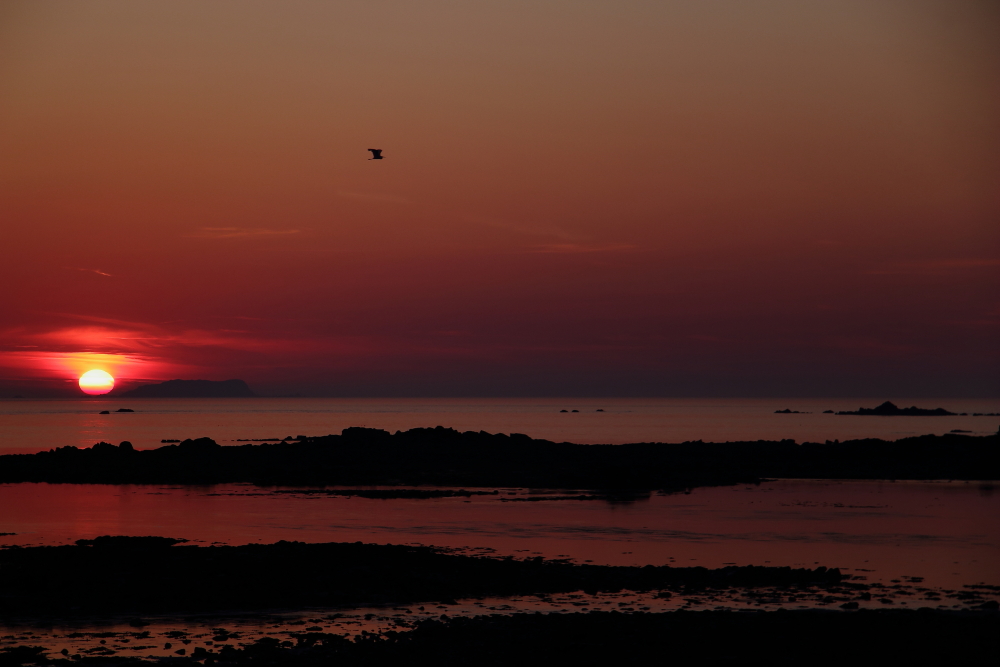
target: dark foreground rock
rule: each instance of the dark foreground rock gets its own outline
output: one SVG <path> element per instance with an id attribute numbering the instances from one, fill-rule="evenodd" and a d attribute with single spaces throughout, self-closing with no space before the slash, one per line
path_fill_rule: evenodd
<path id="1" fill-rule="evenodd" d="M 444 553 L 428 547 L 342 543 L 311 544 L 291 542 L 237 546 L 183 546 L 182 541 L 160 537 L 107 537 L 81 541 L 72 546 L 11 548 L 0 550 L 0 619 L 43 615 L 47 618 L 102 613 L 189 612 L 417 602 L 479 596 L 501 596 L 581 591 L 703 590 L 713 588 L 838 585 L 843 578 L 839 570 L 744 566 L 711 570 L 700 567 L 621 567 L 571 564 L 561 560 L 489 558 Z"/>
<path id="2" fill-rule="evenodd" d="M 514 614 L 422 621 L 412 630 L 360 637 L 353 641 L 334 634 L 304 633 L 287 642 L 267 637 L 245 647 L 227 646 L 217 650 L 194 649 L 192 655 L 156 660 L 171 665 L 284 665 L 306 667 L 336 665 L 544 665 L 549 666 L 635 664 L 724 665 L 964 665 L 992 663 L 1000 649 L 1000 614 L 883 610 L 849 612 L 783 611 L 770 612 L 686 611 L 659 614 L 600 612 L 581 614 Z M 18 646 L 0 659 L 0 665 L 12 666 L 26 664 L 149 665 L 135 658 L 90 658 L 49 661 L 41 650 Z"/>
<path id="3" fill-rule="evenodd" d="M 143 451 L 101 442 L 90 448 L 63 447 L 34 455 L 0 455 L 0 482 L 153 483 L 199 484 L 249 482 L 264 485 L 412 485 L 586 489 L 680 490 L 701 486 L 754 482 L 762 478 L 932 479 L 1000 480 L 1000 437 L 973 437 L 960 434 L 932 435 L 886 441 L 877 439 L 797 444 L 792 440 L 719 443 L 689 442 L 674 444 L 580 445 L 532 439 L 528 436 L 465 432 L 439 427 L 392 433 L 377 429 L 349 428 L 340 434 L 273 443 L 221 446 L 207 437 Z"/>
<path id="4" fill-rule="evenodd" d="M 251 397 L 255 395 L 245 381 L 237 379 L 221 381 L 199 380 L 186 380 L 176 379 L 156 384 L 142 385 L 131 390 L 119 394 L 117 398 L 230 398 Z"/>

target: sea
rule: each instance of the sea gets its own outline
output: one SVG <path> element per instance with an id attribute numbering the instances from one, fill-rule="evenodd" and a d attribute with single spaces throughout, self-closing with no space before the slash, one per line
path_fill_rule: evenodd
<path id="1" fill-rule="evenodd" d="M 785 479 L 724 487 L 696 488 L 687 493 L 653 493 L 626 501 L 576 500 L 559 490 L 495 488 L 496 494 L 424 499 L 379 499 L 298 492 L 302 489 L 233 484 L 198 486 L 156 485 L 0 484 L 0 547 L 65 544 L 102 535 L 164 535 L 203 545 L 265 543 L 283 540 L 419 544 L 481 555 L 563 558 L 580 563 L 620 565 L 837 567 L 857 581 L 885 587 L 860 606 L 968 608 L 968 591 L 1000 599 L 1000 489 L 991 481 L 886 481 Z M 161 446 L 162 441 L 208 436 L 225 445 L 336 433 L 354 425 L 393 431 L 440 426 L 587 444 L 643 442 L 789 440 L 818 442 L 864 438 L 893 439 L 958 431 L 978 436 L 998 432 L 1000 417 L 972 415 L 1000 411 L 998 400 L 887 398 L 902 407 L 947 408 L 963 417 L 875 417 L 828 414 L 878 405 L 887 397 L 826 399 L 345 399 L 333 398 L 0 400 L 0 453 L 28 453 L 60 447 L 129 440 L 139 450 Z M 63 625 L 28 620 L 11 626 L 0 647 L 29 641 L 85 654 L 113 649 L 123 654 L 173 655 L 162 638 L 179 629 L 210 645 L 213 628 L 227 623 L 251 637 L 300 631 L 303 623 L 346 634 L 390 628 L 402 618 L 433 617 L 444 609 L 439 605 L 408 609 L 286 610 L 268 618 L 152 619 L 142 635 L 125 620 Z M 611 597 L 570 595 L 545 599 L 460 600 L 445 611 L 452 616 L 518 611 L 562 612 L 590 608 L 641 610 L 768 606 L 762 597 L 660 599 L 653 594 L 623 593 Z M 769 604 L 789 608 L 831 605 L 829 597 L 791 599 L 776 593 Z"/>
<path id="2" fill-rule="evenodd" d="M 242 441 L 339 434 L 344 428 L 360 426 L 391 431 L 440 426 L 493 433 L 523 433 L 535 438 L 586 444 L 619 444 L 635 442 L 734 441 L 791 439 L 799 442 L 871 438 L 896 439 L 924 434 L 960 431 L 982 436 L 1000 430 L 1000 417 L 971 415 L 1000 412 L 1000 401 L 977 399 L 920 399 L 886 397 L 825 399 L 557 399 L 470 399 L 450 398 L 416 399 L 269 398 L 195 399 L 146 399 L 0 400 L 0 453 L 29 453 L 64 446 L 88 447 L 99 441 L 117 443 L 127 440 L 138 450 L 159 447 L 163 441 L 207 436 L 224 445 Z M 968 416 L 924 417 L 879 417 L 828 414 L 876 406 L 889 399 L 899 406 L 939 407 Z M 785 408 L 799 414 L 775 414 Z"/>

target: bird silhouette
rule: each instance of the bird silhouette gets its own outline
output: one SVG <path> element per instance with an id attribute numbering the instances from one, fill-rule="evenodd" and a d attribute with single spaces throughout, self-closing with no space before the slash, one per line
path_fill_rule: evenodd
<path id="1" fill-rule="evenodd" d="M 373 154 L 372 160 L 378 160 L 383 159 L 382 154 L 382 149 L 367 149 Z"/>

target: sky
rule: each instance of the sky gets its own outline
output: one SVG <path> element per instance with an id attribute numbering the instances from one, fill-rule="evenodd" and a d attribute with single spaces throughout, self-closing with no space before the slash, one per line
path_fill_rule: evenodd
<path id="1" fill-rule="evenodd" d="M 5 0 L 0 15 L 0 396 L 81 395 L 75 378 L 94 367 L 113 373 L 121 390 L 152 380 L 241 378 L 262 395 L 391 396 L 1000 396 L 1000 5 L 991 1 L 616 0 L 272 2 Z M 369 160 L 368 148 L 382 148 L 385 160 Z"/>

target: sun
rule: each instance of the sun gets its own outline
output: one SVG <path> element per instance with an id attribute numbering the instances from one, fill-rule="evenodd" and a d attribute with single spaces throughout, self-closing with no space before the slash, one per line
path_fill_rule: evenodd
<path id="1" fill-rule="evenodd" d="M 82 391 L 89 395 L 99 395 L 106 394 L 114 388 L 115 380 L 110 374 L 103 370 L 95 369 L 85 372 L 79 379 L 79 385 Z"/>

